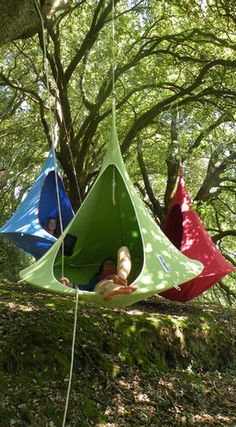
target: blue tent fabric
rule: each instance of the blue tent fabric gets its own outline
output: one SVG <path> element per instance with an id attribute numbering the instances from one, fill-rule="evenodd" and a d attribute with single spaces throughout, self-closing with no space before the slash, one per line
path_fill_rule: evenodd
<path id="1" fill-rule="evenodd" d="M 45 229 L 48 217 L 52 216 L 59 220 L 59 214 L 56 187 L 56 183 L 53 150 L 51 149 L 48 157 L 40 173 L 33 186 L 14 214 L 2 228 L 0 228 L 0 233 L 26 252 L 38 259 L 51 247 L 56 240 L 56 238 L 48 233 Z M 58 170 L 58 165 L 56 165 L 56 169 L 58 180 L 58 186 L 62 219 L 64 229 L 68 224 L 74 215 L 68 196 Z"/>

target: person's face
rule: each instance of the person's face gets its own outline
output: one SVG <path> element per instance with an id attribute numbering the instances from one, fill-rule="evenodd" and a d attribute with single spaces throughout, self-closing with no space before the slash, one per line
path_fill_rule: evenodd
<path id="1" fill-rule="evenodd" d="M 48 223 L 48 229 L 51 231 L 55 231 L 57 226 L 57 221 L 54 219 L 50 219 Z"/>
<path id="2" fill-rule="evenodd" d="M 116 266 L 113 260 L 108 259 L 104 261 L 103 266 L 103 271 L 106 270 L 115 269 L 116 267 Z"/>

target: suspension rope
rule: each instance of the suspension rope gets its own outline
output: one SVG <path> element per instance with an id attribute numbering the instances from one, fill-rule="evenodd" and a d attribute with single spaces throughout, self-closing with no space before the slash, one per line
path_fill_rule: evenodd
<path id="1" fill-rule="evenodd" d="M 115 52 L 115 7 L 114 0 L 112 0 L 112 117 L 114 121 L 115 119 L 116 108 L 115 103 L 116 99 L 115 80 L 115 67 L 116 63 Z M 113 166 L 112 187 L 112 197 L 113 205 L 116 206 L 119 212 L 118 214 L 121 237 L 122 244 L 124 245 L 124 236 L 121 219 L 120 204 L 119 197 L 119 193 L 117 193 L 117 199 L 116 196 L 116 168 L 117 167 Z"/>
<path id="2" fill-rule="evenodd" d="M 49 101 L 49 113 L 50 133 L 52 144 L 51 143 L 52 148 L 54 167 L 55 180 L 56 188 L 56 192 L 58 208 L 59 219 L 60 229 L 61 235 L 63 232 L 63 224 L 61 208 L 59 189 L 57 170 L 57 164 L 56 157 L 55 148 L 57 144 L 56 129 L 57 128 L 53 127 L 52 113 L 50 97 L 49 72 L 48 67 L 48 63 L 46 51 L 46 46 L 45 31 L 44 20 L 41 13 L 40 8 L 39 0 L 34 0 L 36 8 L 38 12 L 41 22 L 43 41 L 43 64 L 45 72 L 46 80 L 46 85 Z M 61 246 L 62 254 L 62 268 L 61 275 L 64 276 L 64 239 Z"/>
<path id="3" fill-rule="evenodd" d="M 78 304 L 78 300 L 79 292 L 77 289 L 76 294 L 76 298 L 75 309 L 74 320 L 73 337 L 71 351 L 71 361 L 69 378 L 67 392 L 66 402 L 65 407 L 63 420 L 62 427 L 65 427 L 67 413 L 68 409 L 69 399 L 71 388 L 72 376 L 73 372 L 74 356 L 75 346 L 76 332 L 77 322 Z"/>
<path id="4" fill-rule="evenodd" d="M 115 66 L 115 11 L 114 0 L 112 0 L 112 100 L 114 107 L 115 105 Z"/>
<path id="5" fill-rule="evenodd" d="M 49 99 L 49 109 L 50 127 L 52 143 L 53 153 L 53 157 L 55 174 L 55 178 L 57 197 L 59 216 L 60 225 L 61 233 L 63 232 L 63 226 L 61 208 L 59 193 L 59 189 L 57 171 L 56 172 L 57 164 L 56 159 L 55 148 L 57 141 L 55 130 L 53 127 L 51 106 L 50 101 L 50 91 L 48 75 L 48 64 L 46 51 L 45 28 L 39 5 L 39 0 L 35 0 L 35 4 L 40 17 L 42 26 L 43 43 L 44 66 L 46 78 L 46 83 Z M 73 370 L 74 358 L 75 345 L 76 333 L 77 322 L 78 310 L 78 302 L 79 292 L 77 289 L 76 294 L 74 322 L 73 335 L 71 351 L 71 360 L 67 394 L 64 413 L 62 427 L 65 427 L 67 413 L 71 388 Z M 62 276 L 64 276 L 64 239 L 62 242 Z M 68 143 L 72 164 L 73 170 L 75 170 L 73 160 L 71 149 Z M 81 201 L 79 186 L 77 186 L 78 192 Z M 75 173 L 76 181 L 78 176 Z M 67 135 L 67 129 L 66 132 Z M 75 182 L 78 183 L 78 181 Z"/>
<path id="6" fill-rule="evenodd" d="M 116 187 L 116 179 L 115 170 L 115 166 L 113 166 L 113 170 L 112 185 L 112 198 L 113 204 L 115 207 L 116 203 L 115 193 Z"/>
<path id="7" fill-rule="evenodd" d="M 115 13 L 114 0 L 112 0 L 112 119 L 114 122 L 115 118 Z M 116 187 L 116 183 L 115 166 L 113 166 L 112 188 L 112 198 L 113 204 L 115 207 L 116 203 L 115 194 Z"/>
<path id="8" fill-rule="evenodd" d="M 75 178 L 75 182 L 78 195 L 80 201 L 80 205 L 82 203 L 82 199 L 79 184 L 78 177 L 76 171 L 75 164 L 73 159 L 73 155 L 69 140 L 68 132 L 65 121 L 64 115 L 62 109 L 61 111 L 61 115 L 66 135 L 66 142 L 68 147 L 73 173 Z M 44 65 L 46 77 L 46 83 L 48 92 L 50 95 L 49 85 L 48 74 L 48 63 L 46 54 L 46 50 L 45 29 L 44 22 L 39 6 L 39 0 L 35 0 L 36 7 L 40 17 L 42 26 L 43 40 Z M 63 232 L 63 227 L 62 214 L 61 216 L 59 212 L 59 216 L 61 233 Z M 55 136 L 55 132 L 52 133 L 52 126 L 51 109 L 49 104 L 49 113 L 50 117 L 51 133 Z M 56 158 L 54 146 L 56 147 L 57 143 L 53 145 L 53 151 L 54 161 L 56 164 Z M 56 179 L 57 181 L 57 176 Z M 59 202 L 60 204 L 60 199 Z"/>

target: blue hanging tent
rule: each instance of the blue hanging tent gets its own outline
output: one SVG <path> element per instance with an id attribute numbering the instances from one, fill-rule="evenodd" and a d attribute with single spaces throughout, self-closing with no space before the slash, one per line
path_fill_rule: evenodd
<path id="1" fill-rule="evenodd" d="M 53 149 L 51 149 L 48 157 L 38 177 L 26 197 L 13 215 L 0 230 L 0 234 L 7 238 L 24 251 L 38 259 L 47 252 L 48 249 L 54 244 L 57 239 L 45 230 L 48 217 L 55 217 L 59 221 L 59 216 L 58 201 L 56 189 L 56 175 L 57 173 L 58 189 L 63 229 L 66 227 L 74 215 L 70 202 L 60 175 L 57 163 L 55 168 Z"/>

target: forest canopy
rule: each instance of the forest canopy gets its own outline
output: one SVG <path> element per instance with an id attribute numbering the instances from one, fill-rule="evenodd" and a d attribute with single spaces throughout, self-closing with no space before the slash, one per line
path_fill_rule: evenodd
<path id="1" fill-rule="evenodd" d="M 162 224 L 175 189 L 181 163 L 188 190 L 196 209 L 214 241 L 228 260 L 235 264 L 235 216 L 236 125 L 235 120 L 236 80 L 235 76 L 236 62 L 236 12 L 233 0 L 170 0 L 114 0 L 115 10 L 115 31 L 114 62 L 116 97 L 117 129 L 122 152 L 131 178 L 142 198 L 158 223 Z M 3 41 L 0 80 L 1 123 L 0 178 L 1 200 L 0 219 L 1 225 L 10 217 L 34 181 L 43 163 L 52 142 L 51 124 L 58 140 L 56 149 L 69 195 L 75 210 L 79 207 L 97 177 L 110 134 L 112 82 L 112 0 L 72 1 L 65 2 L 52 13 L 45 13 L 45 2 L 29 2 L 29 16 L 38 15 L 36 34 L 18 34 Z M 229 297 L 233 290 L 233 275 L 221 282 L 221 291 Z"/>

